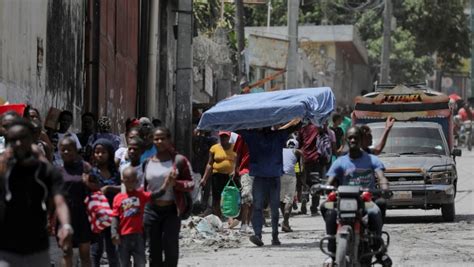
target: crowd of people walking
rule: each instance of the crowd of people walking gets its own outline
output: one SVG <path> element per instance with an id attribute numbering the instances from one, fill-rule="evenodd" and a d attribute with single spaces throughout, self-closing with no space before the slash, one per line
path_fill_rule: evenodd
<path id="1" fill-rule="evenodd" d="M 181 219 L 188 212 L 184 192 L 192 191 L 194 186 L 191 174 L 191 166 L 188 160 L 173 149 L 170 131 L 163 127 L 154 127 L 150 118 L 130 119 L 126 121 L 126 132 L 122 136 L 111 133 L 111 123 L 108 117 L 95 118 L 93 114 L 87 113 L 82 116 L 82 132 L 76 133 L 71 130 L 74 120 L 72 112 L 62 110 L 57 123 L 57 129 L 43 129 L 39 111 L 28 107 L 23 116 L 11 111 L 2 114 L 0 134 L 3 138 L 0 165 L 0 226 L 1 230 L 0 253 L 0 263 L 5 262 L 11 266 L 50 266 L 49 253 L 49 236 L 55 234 L 63 251 L 62 266 L 73 266 L 73 248 L 78 248 L 81 266 L 99 266 L 104 263 L 113 266 L 130 266 L 131 262 L 136 266 L 145 266 L 145 240 L 148 240 L 150 266 L 176 266 L 179 258 L 179 247 L 178 243 Z"/>
<path id="2" fill-rule="evenodd" d="M 81 266 L 99 266 L 105 263 L 111 266 L 143 266 L 148 262 L 152 266 L 177 266 L 179 257 L 179 235 L 182 221 L 193 211 L 203 216 L 211 213 L 228 223 L 229 230 L 239 227 L 241 234 L 248 234 L 251 242 L 263 247 L 262 228 L 266 223 L 265 210 L 269 210 L 272 233 L 271 245 L 279 245 L 279 217 L 282 212 L 281 232 L 291 232 L 290 216 L 300 205 L 299 214 L 307 214 L 307 203 L 311 203 L 310 212 L 315 216 L 319 214 L 319 195 L 309 195 L 309 187 L 314 183 L 323 183 L 327 172 L 335 161 L 349 150 L 344 137 L 350 124 L 349 113 L 334 113 L 329 123 L 319 126 L 293 121 L 285 125 L 249 130 L 210 132 L 195 130 L 193 142 L 193 153 L 191 162 L 173 147 L 171 132 L 157 121 L 144 117 L 125 120 L 125 134 L 113 134 L 110 118 L 104 116 L 97 119 L 91 112 L 81 116 L 81 131 L 76 133 L 71 129 L 75 119 L 70 111 L 62 111 L 57 122 L 57 129 L 44 129 L 39 110 L 29 107 L 22 117 L 14 112 L 6 112 L 1 117 L 0 135 L 5 138 L 0 164 L 0 262 L 5 261 L 12 266 L 49 266 L 48 234 L 55 234 L 63 251 L 62 266 L 73 266 L 73 248 L 78 248 Z M 221 211 L 221 194 L 231 179 L 239 186 L 241 197 L 239 217 L 225 218 Z M 370 129 L 361 130 L 361 148 L 374 155 L 383 148 L 383 143 L 371 150 Z M 201 202 L 190 206 L 189 192 L 195 187 L 200 187 L 202 192 Z M 193 173 L 199 173 L 203 178 L 195 185 Z M 387 120 L 387 135 L 394 120 Z M 334 170 L 330 170 L 330 177 L 337 175 Z"/>

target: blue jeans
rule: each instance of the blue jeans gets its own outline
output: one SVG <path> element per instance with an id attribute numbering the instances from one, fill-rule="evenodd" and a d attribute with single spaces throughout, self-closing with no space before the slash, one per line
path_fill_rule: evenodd
<path id="1" fill-rule="evenodd" d="M 109 228 L 104 229 L 101 233 L 95 236 L 96 239 L 94 241 L 91 245 L 92 266 L 100 267 L 100 260 L 102 256 L 104 249 L 104 245 L 107 254 L 108 264 L 111 267 L 115 267 L 120 266 L 117 250 L 116 246 L 112 243 L 111 232 L 110 226 Z"/>
<path id="2" fill-rule="evenodd" d="M 280 177 L 255 177 L 253 184 L 253 210 L 252 223 L 255 235 L 261 238 L 262 233 L 263 217 L 263 210 L 264 202 L 267 198 L 270 202 L 271 213 L 272 233 L 272 237 L 274 238 L 278 237 L 278 223 L 279 217 L 280 195 Z"/>
<path id="3" fill-rule="evenodd" d="M 130 234 L 121 236 L 120 239 L 121 242 L 119 246 L 120 259 L 122 267 L 127 267 L 131 266 L 130 258 L 133 257 L 134 266 L 138 267 L 139 266 L 145 266 L 145 240 L 143 234 L 135 233 L 137 234 Z"/>

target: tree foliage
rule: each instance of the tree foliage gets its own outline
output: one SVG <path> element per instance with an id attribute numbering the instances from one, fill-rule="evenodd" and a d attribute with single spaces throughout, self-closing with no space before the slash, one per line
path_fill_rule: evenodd
<path id="1" fill-rule="evenodd" d="M 227 36 L 229 41 L 229 45 L 232 51 L 237 51 L 237 39 L 235 31 L 233 30 L 235 25 L 234 14 L 235 16 L 235 8 L 233 4 L 224 4 L 224 15 L 222 20 L 221 17 L 221 0 L 195 0 L 193 3 L 193 11 L 194 21 L 200 34 L 212 36 L 218 27 L 227 30 Z M 232 59 L 235 59 L 235 54 Z"/>
<path id="2" fill-rule="evenodd" d="M 415 52 L 419 55 L 429 55 L 437 52 L 441 70 L 447 70 L 456 69 L 459 65 L 462 58 L 470 56 L 470 45 L 469 38 L 468 17 L 464 13 L 464 8 L 463 1 L 457 0 L 445 1 L 421 0 L 406 0 L 401 2 L 401 7 L 396 9 L 400 13 L 396 15 L 403 19 L 400 22 L 400 26 L 409 31 L 416 37 L 416 43 Z"/>
<path id="3" fill-rule="evenodd" d="M 405 0 L 403 1 L 393 1 L 393 14 L 396 19 L 397 26 L 392 33 L 392 49 L 390 57 L 392 82 L 416 82 L 424 79 L 434 71 L 435 67 L 444 70 L 454 70 L 459 68 L 461 59 L 470 55 L 469 46 L 470 47 L 468 21 L 464 11 L 465 1 L 459 0 Z M 375 73 L 379 71 L 383 29 L 382 25 L 383 1 L 379 0 L 318 0 L 314 4 L 301 7 L 299 19 L 300 25 L 316 25 L 327 24 L 331 25 L 344 24 L 355 24 L 358 28 L 362 39 L 366 44 L 368 51 L 370 63 Z M 246 7 L 246 26 L 265 26 L 267 19 L 267 6 L 260 5 Z M 287 0 L 272 0 L 273 8 L 271 26 L 283 26 L 287 24 Z M 435 55 L 438 60 L 434 61 Z"/>
<path id="4" fill-rule="evenodd" d="M 224 15 L 222 20 L 221 17 L 221 0 L 196 0 L 193 4 L 193 10 L 194 20 L 200 33 L 203 34 L 209 35 L 213 33 L 217 27 L 219 27 L 231 30 L 234 26 L 234 19 L 235 9 L 232 4 L 224 4 Z"/>

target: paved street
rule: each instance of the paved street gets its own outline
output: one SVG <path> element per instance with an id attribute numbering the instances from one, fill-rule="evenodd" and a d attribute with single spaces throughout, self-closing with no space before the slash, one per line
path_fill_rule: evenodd
<path id="1" fill-rule="evenodd" d="M 395 266 L 474 266 L 474 176 L 474 152 L 463 151 L 463 157 L 457 159 L 457 167 L 459 178 L 456 200 L 457 217 L 455 223 L 443 223 L 440 210 L 425 211 L 421 210 L 388 210 L 388 222 L 383 228 L 391 234 L 391 244 L 389 251 Z M 198 249 L 193 245 L 192 249 L 184 247 L 181 252 L 180 266 L 227 266 L 231 265 L 248 266 L 268 265 L 277 266 L 320 266 L 325 257 L 318 248 L 319 239 L 324 236 L 324 226 L 321 217 L 295 216 L 290 221 L 295 232 L 281 235 L 282 246 L 278 247 L 266 246 L 259 248 L 254 246 L 246 239 L 242 238 L 242 243 L 239 248 L 223 249 L 217 249 L 205 247 Z M 269 245 L 271 238 L 269 232 L 271 228 L 265 228 L 264 242 Z"/>
<path id="2" fill-rule="evenodd" d="M 455 223 L 446 223 L 442 221 L 440 210 L 389 210 L 387 223 L 383 228 L 391 234 L 390 254 L 394 262 L 394 266 L 448 266 L 474 266 L 474 179 L 473 175 L 474 153 L 463 149 L 463 156 L 457 160 L 457 167 L 459 178 L 456 202 L 457 217 Z M 324 225 L 321 216 L 314 217 L 298 215 L 291 218 L 291 222 L 294 232 L 281 234 L 282 247 L 274 247 L 267 245 L 263 247 L 256 247 L 244 236 L 240 238 L 241 243 L 231 244 L 229 248 L 218 248 L 221 247 L 229 247 L 229 244 L 200 245 L 183 245 L 181 249 L 179 266 L 320 266 L 326 257 L 319 250 L 319 239 L 325 235 Z M 271 242 L 270 228 L 264 228 L 263 241 L 267 244 Z M 60 255 L 57 249 L 52 249 L 56 256 Z"/>
<path id="3" fill-rule="evenodd" d="M 345 158 L 332 165 L 339 184 L 373 187 L 374 170 L 379 171 L 381 164 L 360 151 L 370 148 L 375 155 L 384 149 L 387 181 L 380 179 L 381 188 L 392 182 L 393 206 L 443 207 L 445 222 L 439 210 L 388 210 L 383 230 L 391 235 L 388 251 L 395 266 L 474 266 L 474 152 L 463 148 L 463 156 L 457 159 L 457 195 L 453 194 L 453 160 L 442 153 L 449 151 L 445 142 L 455 137 L 463 144 L 474 134 L 474 0 L 0 0 L 0 265 L 44 265 L 36 253 L 46 248 L 49 233 L 49 258 L 45 264 L 80 266 L 79 248 L 71 249 L 69 238 L 75 244 L 104 241 L 81 249 L 84 265 L 89 265 L 89 255 L 97 265 L 109 266 L 105 253 L 101 256 L 97 245 L 105 246 L 105 239 L 89 236 L 89 226 L 97 233 L 107 224 L 111 207 L 119 220 L 117 246 L 107 242 L 110 254 L 121 248 L 124 260 L 110 256 L 112 266 L 119 260 L 126 262 L 127 247 L 134 247 L 135 263 L 143 265 L 151 257 L 154 264 L 180 266 L 321 266 L 328 257 L 320 250 L 320 240 L 326 240 L 325 223 L 321 215 L 301 215 L 301 206 L 292 211 L 289 233 L 280 232 L 281 245 L 273 247 L 269 217 L 263 229 L 264 246 L 256 247 L 248 238 L 255 234 L 250 226 L 241 230 L 240 221 L 219 218 L 248 213 L 240 204 L 246 201 L 249 181 L 241 180 L 241 198 L 237 189 L 228 190 L 230 177 L 250 172 L 253 176 L 273 179 L 255 179 L 255 204 L 277 195 L 278 176 L 294 175 L 296 166 L 310 175 L 313 171 L 324 177 L 321 167 L 334 156 L 349 152 L 352 160 Z M 134 242 L 144 230 L 144 220 L 151 230 L 150 243 L 154 250 L 144 249 L 143 242 Z M 340 204 L 344 216 L 353 217 L 354 200 Z M 283 197 L 296 186 L 282 181 Z M 287 231 L 288 209 L 278 218 Z M 380 233 L 381 220 L 369 225 Z M 252 240 L 260 245 L 260 228 Z M 102 204 L 113 201 L 113 207 Z"/>

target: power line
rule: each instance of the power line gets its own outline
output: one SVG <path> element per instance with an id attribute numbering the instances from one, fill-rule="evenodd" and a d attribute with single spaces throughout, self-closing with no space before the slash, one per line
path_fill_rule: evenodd
<path id="1" fill-rule="evenodd" d="M 384 7 L 384 0 L 369 0 L 365 2 L 361 3 L 359 2 L 361 1 L 351 1 L 345 0 L 341 3 L 339 3 L 334 1 L 330 1 L 331 4 L 341 8 L 347 11 L 356 12 L 364 12 L 364 11 L 380 9 Z"/>

